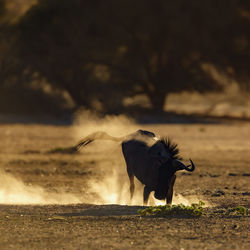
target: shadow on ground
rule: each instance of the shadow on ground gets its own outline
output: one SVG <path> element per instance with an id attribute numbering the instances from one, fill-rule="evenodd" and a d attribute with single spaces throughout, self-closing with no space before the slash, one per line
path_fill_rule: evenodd
<path id="1" fill-rule="evenodd" d="M 60 213 L 57 215 L 66 217 L 83 216 L 119 216 L 134 215 L 138 215 L 138 210 L 141 209 L 146 208 L 143 206 L 132 206 L 114 205 L 97 205 L 90 208 L 85 209 L 79 212 L 65 213 Z"/>

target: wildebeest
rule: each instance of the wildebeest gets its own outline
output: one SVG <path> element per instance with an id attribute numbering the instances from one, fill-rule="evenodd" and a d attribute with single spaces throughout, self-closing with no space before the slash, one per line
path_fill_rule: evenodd
<path id="1" fill-rule="evenodd" d="M 165 137 L 159 139 L 151 132 L 143 130 L 139 130 L 134 133 L 124 137 L 113 137 L 104 132 L 96 132 L 86 137 L 77 144 L 73 149 L 78 150 L 81 146 L 85 146 L 91 142 L 98 139 L 101 140 L 111 140 L 121 142 L 122 150 L 125 160 L 127 168 L 127 172 L 130 182 L 130 197 L 132 200 L 135 186 L 134 183 L 134 176 L 144 185 L 143 200 L 145 206 L 147 204 L 150 193 L 154 190 L 154 198 L 161 200 L 166 200 L 167 204 L 172 204 L 173 188 L 176 177 L 176 171 L 183 170 L 190 171 L 190 172 L 194 171 L 195 167 L 191 159 L 190 158 L 191 165 L 186 166 L 180 161 L 179 150 L 176 144 L 172 142 L 169 138 Z"/>

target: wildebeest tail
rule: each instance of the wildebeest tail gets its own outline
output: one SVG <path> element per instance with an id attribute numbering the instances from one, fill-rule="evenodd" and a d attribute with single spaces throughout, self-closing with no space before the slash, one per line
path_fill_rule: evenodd
<path id="1" fill-rule="evenodd" d="M 106 132 L 98 131 L 99 132 L 95 132 L 82 139 L 76 146 L 74 146 L 75 151 L 77 151 L 82 147 L 87 145 L 95 140 L 109 140 L 113 141 L 120 142 L 123 140 L 123 137 L 114 137 L 107 134 Z"/>

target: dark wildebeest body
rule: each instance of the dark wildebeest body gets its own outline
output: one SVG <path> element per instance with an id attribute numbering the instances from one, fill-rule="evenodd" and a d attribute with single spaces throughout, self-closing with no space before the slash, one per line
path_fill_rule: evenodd
<path id="1" fill-rule="evenodd" d="M 149 196 L 152 191 L 155 191 L 154 197 L 161 200 L 166 199 L 168 204 L 172 202 L 173 188 L 176 177 L 175 172 L 181 170 L 194 171 L 195 167 L 192 161 L 190 159 L 191 165 L 186 166 L 180 161 L 181 159 L 178 155 L 179 151 L 176 144 L 172 143 L 168 138 L 163 138 L 159 139 L 155 137 L 154 133 L 142 130 L 138 130 L 137 132 L 124 137 L 119 138 L 110 136 L 103 132 L 97 132 L 87 137 L 74 147 L 77 149 L 81 146 L 84 146 L 96 139 L 120 141 L 122 144 L 122 150 L 126 162 L 127 170 L 130 182 L 130 195 L 132 200 L 134 192 L 134 177 L 136 177 L 141 183 L 145 185 L 143 195 L 144 204 L 147 204 Z"/>
<path id="2" fill-rule="evenodd" d="M 155 191 L 155 198 L 162 200 L 162 199 L 166 199 L 167 203 L 172 203 L 173 187 L 176 177 L 175 172 L 182 169 L 190 171 L 194 170 L 193 163 L 191 170 L 179 161 L 177 145 L 172 143 L 167 139 L 157 139 L 153 133 L 146 131 L 140 130 L 135 133 L 127 137 L 122 143 L 122 149 L 127 167 L 127 171 L 130 182 L 130 188 L 131 200 L 134 192 L 134 175 L 144 186 L 145 184 L 143 196 L 144 204 L 147 204 L 150 192 Z"/>

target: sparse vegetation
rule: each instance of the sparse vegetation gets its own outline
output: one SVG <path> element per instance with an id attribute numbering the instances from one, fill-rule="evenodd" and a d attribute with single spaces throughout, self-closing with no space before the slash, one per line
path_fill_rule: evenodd
<path id="1" fill-rule="evenodd" d="M 219 197 L 225 195 L 225 192 L 223 190 L 219 189 L 217 190 L 213 193 L 212 194 L 213 197 Z"/>
<path id="2" fill-rule="evenodd" d="M 147 208 L 138 210 L 138 213 L 142 216 L 155 216 L 160 217 L 177 216 L 185 216 L 198 217 L 204 215 L 205 213 L 203 208 L 205 204 L 203 201 L 199 201 L 199 203 L 195 203 L 190 205 L 191 206 L 186 206 L 182 204 L 176 205 L 155 206 L 151 206 Z M 247 208 L 243 206 L 235 206 L 237 207 L 221 208 L 213 208 L 210 212 L 213 214 L 220 214 L 226 216 L 248 216 L 250 213 L 250 209 Z"/>
<path id="3" fill-rule="evenodd" d="M 241 215 L 245 216 L 243 215 L 248 215 L 250 211 L 249 209 L 243 206 L 235 206 L 237 207 L 229 208 L 227 211 L 227 213 L 230 215 Z"/>
<path id="4" fill-rule="evenodd" d="M 243 206 L 235 206 L 237 207 L 222 208 L 218 208 L 213 211 L 214 214 L 219 214 L 227 216 L 248 216 L 250 213 L 250 209 L 247 208 Z"/>
<path id="5" fill-rule="evenodd" d="M 64 147 L 66 148 L 61 147 L 57 147 L 52 149 L 51 149 L 45 152 L 47 154 L 70 154 L 77 153 L 77 149 L 74 147 Z"/>
<path id="6" fill-rule="evenodd" d="M 206 204 L 202 201 L 199 201 L 199 203 L 194 203 L 189 206 L 186 206 L 182 204 L 176 205 L 155 206 L 151 206 L 147 208 L 138 210 L 138 213 L 143 216 L 147 216 L 151 215 L 158 216 L 174 216 L 178 215 L 183 216 L 200 216 L 204 214 L 203 207 Z"/>

